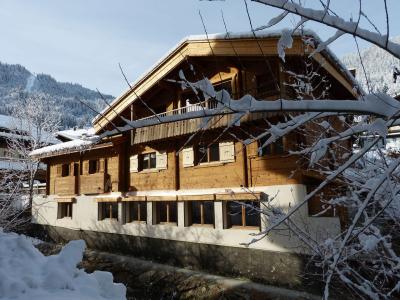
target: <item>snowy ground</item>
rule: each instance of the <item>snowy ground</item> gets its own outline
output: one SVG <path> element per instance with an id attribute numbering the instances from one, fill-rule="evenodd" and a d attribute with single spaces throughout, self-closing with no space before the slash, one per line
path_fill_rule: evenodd
<path id="1" fill-rule="evenodd" d="M 83 252 L 86 247 L 84 241 L 71 241 L 63 248 L 59 254 L 46 257 L 34 247 L 32 239 L 13 233 L 4 233 L 0 227 L 0 299 L 59 300 L 75 299 L 86 300 L 111 300 L 126 299 L 126 287 L 122 284 L 114 283 L 112 274 L 108 272 L 98 271 L 89 274 L 75 266 L 82 260 Z"/>

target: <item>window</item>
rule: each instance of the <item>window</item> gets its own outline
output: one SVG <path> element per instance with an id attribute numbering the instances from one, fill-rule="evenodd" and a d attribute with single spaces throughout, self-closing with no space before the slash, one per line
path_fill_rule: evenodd
<path id="1" fill-rule="evenodd" d="M 116 202 L 103 202 L 98 204 L 99 206 L 99 220 L 110 219 L 114 219 L 118 220 L 118 203 Z"/>
<path id="2" fill-rule="evenodd" d="M 188 208 L 187 210 L 188 218 L 188 225 L 214 225 L 214 202 L 212 201 L 188 201 L 186 204 Z"/>
<path id="3" fill-rule="evenodd" d="M 58 219 L 67 218 L 72 218 L 72 203 L 70 202 L 66 203 L 58 203 Z"/>
<path id="4" fill-rule="evenodd" d="M 258 142 L 259 152 L 259 156 L 273 155 L 277 155 L 284 154 L 285 150 L 284 148 L 283 139 L 281 138 L 279 139 L 275 142 L 264 147 L 260 150 L 260 147 L 267 141 L 268 137 L 262 137 Z"/>
<path id="5" fill-rule="evenodd" d="M 141 170 L 152 169 L 156 168 L 156 152 L 153 152 L 149 153 L 143 154 L 139 156 L 140 160 L 140 162 Z"/>
<path id="6" fill-rule="evenodd" d="M 204 144 L 200 145 L 197 149 L 196 154 L 197 159 L 196 159 L 198 164 L 218 161 L 220 160 L 219 145 L 218 143 L 215 143 L 208 146 Z"/>
<path id="7" fill-rule="evenodd" d="M 260 227 L 260 216 L 259 209 L 260 205 L 258 201 L 228 201 L 226 205 L 227 205 L 226 209 L 227 225 L 229 227 Z"/>
<path id="8" fill-rule="evenodd" d="M 146 222 L 147 220 L 147 204 L 144 200 L 139 202 L 126 202 L 124 203 L 125 207 L 125 223 L 136 222 Z"/>
<path id="9" fill-rule="evenodd" d="M 161 201 L 159 202 L 155 202 L 156 204 L 156 220 L 157 224 L 165 224 L 170 223 L 177 224 L 177 202 L 172 201 L 168 201 L 164 202 L 165 201 Z"/>
<path id="10" fill-rule="evenodd" d="M 61 175 L 62 177 L 66 177 L 70 175 L 70 165 L 68 164 L 63 164 L 62 166 L 62 170 Z"/>
<path id="11" fill-rule="evenodd" d="M 93 174 L 99 172 L 99 160 L 89 160 L 89 174 Z"/>

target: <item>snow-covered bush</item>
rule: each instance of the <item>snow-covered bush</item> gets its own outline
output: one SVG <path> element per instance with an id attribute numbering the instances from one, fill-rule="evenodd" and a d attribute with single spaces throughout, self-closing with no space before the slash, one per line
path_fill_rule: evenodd
<path id="1" fill-rule="evenodd" d="M 113 300 L 126 299 L 126 289 L 124 285 L 119 283 L 113 283 L 113 277 L 110 272 L 96 271 L 91 274 L 86 273 L 84 270 L 77 268 L 77 264 L 82 260 L 83 252 L 86 247 L 84 241 L 79 240 L 70 242 L 63 248 L 59 254 L 50 256 L 45 256 L 33 246 L 33 241 L 24 236 L 13 233 L 4 233 L 0 228 L 0 299 L 58 300 L 62 299 L 97 300 L 108 299 Z"/>

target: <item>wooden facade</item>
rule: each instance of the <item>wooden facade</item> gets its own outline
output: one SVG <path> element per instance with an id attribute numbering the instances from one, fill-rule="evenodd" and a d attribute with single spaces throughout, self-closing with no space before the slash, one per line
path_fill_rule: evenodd
<path id="1" fill-rule="evenodd" d="M 154 125 L 125 132 L 120 136 L 107 140 L 107 146 L 98 145 L 86 151 L 61 154 L 42 158 L 48 165 L 48 195 L 91 195 L 121 193 L 127 201 L 177 201 L 189 196 L 158 196 L 146 195 L 134 196 L 131 192 L 199 190 L 203 189 L 271 186 L 306 183 L 298 157 L 288 155 L 288 150 L 295 150 L 298 144 L 305 141 L 304 137 L 294 134 L 285 137 L 280 146 L 273 146 L 280 150 L 262 155 L 258 151 L 257 141 L 245 147 L 239 140 L 247 138 L 244 132 L 260 132 L 267 124 L 266 120 L 279 120 L 279 113 L 255 113 L 244 116 L 239 127 L 232 127 L 233 135 L 222 131 L 233 121 L 233 115 L 211 117 L 209 129 L 197 134 L 188 142 L 189 137 L 198 131 L 202 120 L 194 119 Z M 201 105 L 213 105 L 211 101 L 195 100 L 191 89 L 182 90 L 181 86 L 168 80 L 179 80 L 179 71 L 183 71 L 189 80 L 199 79 L 192 71 L 193 67 L 201 76 L 207 76 L 217 89 L 223 88 L 229 91 L 235 100 L 248 93 L 260 99 L 290 98 L 291 93 L 285 83 L 288 79 L 287 71 L 299 64 L 307 53 L 299 37 L 296 37 L 292 48 L 286 52 L 288 65 L 283 66 L 276 53 L 277 38 L 224 40 L 206 41 L 187 41 L 179 46 L 131 89 L 115 101 L 100 115 L 94 120 L 94 128 L 98 134 L 112 128 L 110 121 L 118 125 L 125 125 L 121 117 L 133 120 L 154 117 L 148 107 L 160 115 L 168 115 L 184 113 Z M 351 81 L 327 53 L 316 55 L 315 64 L 322 64 L 321 72 L 330 80 L 332 96 L 337 99 L 348 99 L 354 97 Z M 200 194 L 190 196 L 208 201 L 211 196 Z"/>

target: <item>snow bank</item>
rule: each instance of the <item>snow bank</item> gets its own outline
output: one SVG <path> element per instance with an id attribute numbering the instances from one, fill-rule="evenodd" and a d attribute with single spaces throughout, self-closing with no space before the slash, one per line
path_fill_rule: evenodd
<path id="1" fill-rule="evenodd" d="M 126 289 L 124 285 L 119 283 L 113 283 L 113 277 L 110 272 L 96 271 L 90 274 L 76 267 L 82 259 L 85 246 L 84 240 L 72 241 L 65 246 L 59 254 L 46 257 L 33 246 L 33 241 L 24 236 L 13 233 L 3 233 L 1 228 L 0 230 L 0 299 L 12 299 L 21 300 L 25 299 L 34 300 L 38 299 L 43 300 L 68 300 L 72 299 L 89 300 L 103 300 L 107 299 L 111 300 L 126 299 Z"/>

